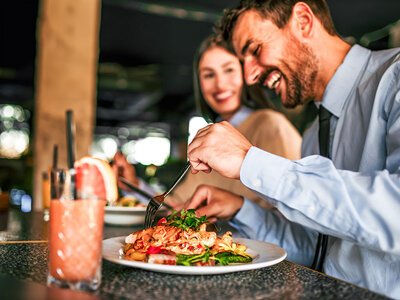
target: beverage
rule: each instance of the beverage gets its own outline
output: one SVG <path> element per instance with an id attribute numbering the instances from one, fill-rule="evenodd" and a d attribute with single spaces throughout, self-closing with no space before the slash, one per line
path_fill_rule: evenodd
<path id="1" fill-rule="evenodd" d="M 48 210 L 50 207 L 50 186 L 49 173 L 47 172 L 43 172 L 42 175 L 42 202 L 43 208 L 44 210 Z"/>
<path id="2" fill-rule="evenodd" d="M 101 277 L 101 269 L 103 228 L 105 200 L 89 199 L 68 200 L 62 199 L 52 199 L 50 206 L 50 224 L 49 247 L 49 269 L 48 284 L 54 284 L 61 287 L 67 287 L 75 289 L 95 289 L 100 285 Z"/>
<path id="3" fill-rule="evenodd" d="M 76 167 L 68 170 L 52 168 L 51 173 L 51 188 L 49 250 L 49 267 L 47 279 L 47 285 L 53 286 L 84 290 L 94 290 L 98 288 L 101 282 L 102 243 L 105 205 L 108 193 L 105 193 L 105 184 L 110 177 L 115 180 L 115 176 L 110 165 L 93 158 L 85 158 L 85 168 L 79 163 L 82 159 L 75 163 Z M 99 171 L 99 165 L 107 170 L 104 174 Z M 116 189 L 116 183 L 111 190 Z"/>
<path id="4" fill-rule="evenodd" d="M 50 199 L 50 184 L 49 173 L 47 172 L 43 172 L 42 175 L 42 203 L 44 215 L 43 219 L 45 220 L 43 221 L 49 221 L 49 217 Z"/>

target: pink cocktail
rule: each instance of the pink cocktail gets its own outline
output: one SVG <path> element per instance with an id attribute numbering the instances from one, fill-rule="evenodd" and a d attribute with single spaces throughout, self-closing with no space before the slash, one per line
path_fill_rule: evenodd
<path id="1" fill-rule="evenodd" d="M 49 243 L 50 249 L 49 264 L 51 276 L 59 280 L 75 281 L 84 280 L 93 280 L 101 270 L 101 257 L 104 213 L 105 201 L 95 200 L 70 200 L 66 201 L 58 200 L 51 200 L 50 217 L 51 222 L 50 227 L 50 239 Z"/>
<path id="2" fill-rule="evenodd" d="M 94 290 L 100 285 L 101 279 L 102 246 L 103 232 L 105 200 L 99 200 L 95 198 L 73 200 L 69 197 L 62 196 L 58 199 L 52 199 L 50 205 L 50 223 L 49 246 L 49 271 L 47 280 L 48 285 L 52 285 L 74 289 L 89 290 Z"/>

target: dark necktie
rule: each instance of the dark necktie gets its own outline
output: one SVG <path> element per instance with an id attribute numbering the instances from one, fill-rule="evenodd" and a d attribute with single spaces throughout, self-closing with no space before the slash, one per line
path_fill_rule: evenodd
<path id="1" fill-rule="evenodd" d="M 330 121 L 331 113 L 327 110 L 320 104 L 319 113 L 319 141 L 320 155 L 324 156 L 329 158 L 329 152 L 330 130 Z M 318 236 L 317 246 L 312 266 L 312 268 L 320 272 L 322 271 L 322 269 L 326 253 L 328 241 L 328 236 L 320 233 Z"/>

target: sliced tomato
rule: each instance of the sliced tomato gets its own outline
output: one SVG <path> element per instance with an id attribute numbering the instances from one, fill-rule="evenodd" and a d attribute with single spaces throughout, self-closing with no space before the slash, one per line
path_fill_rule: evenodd
<path id="1" fill-rule="evenodd" d="M 147 251 L 146 253 L 149 254 L 157 254 L 161 253 L 163 249 L 162 248 L 161 246 L 150 246 Z"/>
<path id="2" fill-rule="evenodd" d="M 167 219 L 164 217 L 162 218 L 158 221 L 157 226 L 159 226 L 167 223 Z"/>

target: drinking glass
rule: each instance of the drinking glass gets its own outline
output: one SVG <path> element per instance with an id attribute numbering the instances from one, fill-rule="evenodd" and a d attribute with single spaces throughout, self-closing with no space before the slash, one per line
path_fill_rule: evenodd
<path id="1" fill-rule="evenodd" d="M 87 191 L 83 190 L 76 190 L 74 178 L 74 170 L 52 169 L 51 174 L 50 227 L 49 242 L 49 267 L 47 281 L 47 285 L 80 290 L 94 290 L 98 288 L 101 282 L 102 241 L 103 237 L 104 212 L 105 200 L 99 198 Z"/>

